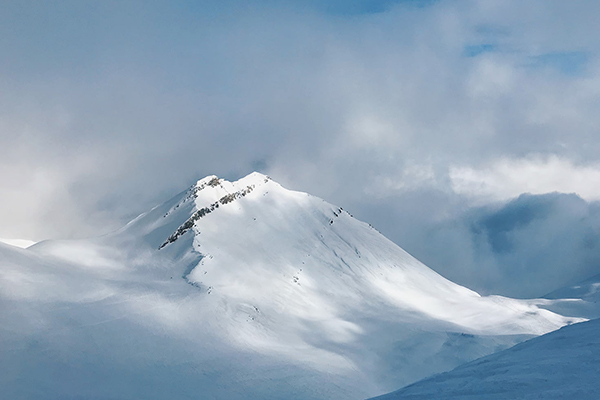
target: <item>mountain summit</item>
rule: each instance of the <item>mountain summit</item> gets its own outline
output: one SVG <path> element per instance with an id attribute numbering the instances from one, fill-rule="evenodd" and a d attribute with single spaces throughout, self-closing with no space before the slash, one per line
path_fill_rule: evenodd
<path id="1" fill-rule="evenodd" d="M 309 194 L 287 190 L 265 175 L 253 173 L 233 183 L 210 175 L 162 205 L 140 216 L 118 231 L 93 240 L 41 242 L 24 251 L 0 246 L 2 277 L 0 295 L 4 303 L 2 341 L 1 358 L 6 361 L 1 383 L 16 398 L 54 398 L 77 397 L 93 398 L 314 399 L 359 399 L 377 395 L 576 321 L 540 308 L 536 300 L 517 300 L 496 296 L 483 297 L 440 276 L 369 226 L 340 208 Z"/>

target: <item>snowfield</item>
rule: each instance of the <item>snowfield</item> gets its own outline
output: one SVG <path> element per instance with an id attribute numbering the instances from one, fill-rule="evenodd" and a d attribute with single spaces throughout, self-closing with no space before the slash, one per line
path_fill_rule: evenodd
<path id="1" fill-rule="evenodd" d="M 343 210 L 309 194 L 287 190 L 264 175 L 254 173 L 233 183 L 209 175 L 181 194 L 135 219 L 117 232 L 96 239 L 40 242 L 24 250 L 0 243 L 0 388 L 9 399 L 362 399 L 385 393 L 416 381 L 583 319 L 566 317 L 542 308 L 553 300 L 516 300 L 498 296 L 483 297 L 436 274 L 367 224 L 357 220 Z"/>

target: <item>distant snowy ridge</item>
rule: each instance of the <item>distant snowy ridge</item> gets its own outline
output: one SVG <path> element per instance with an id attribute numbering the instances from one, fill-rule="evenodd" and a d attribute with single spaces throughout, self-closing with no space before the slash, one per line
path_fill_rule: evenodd
<path id="1" fill-rule="evenodd" d="M 358 221 L 339 207 L 306 193 L 288 190 L 262 174 L 254 173 L 232 183 L 212 175 L 139 217 L 115 233 L 89 240 L 41 242 L 26 250 L 0 246 L 0 317 L 2 321 L 0 359 L 5 360 L 0 371 L 0 385 L 13 398 L 74 398 L 167 399 L 197 397 L 200 390 L 204 399 L 362 399 L 389 391 L 582 319 L 566 317 L 539 307 L 541 300 L 517 300 L 496 296 L 482 296 L 437 274 L 365 223 Z M 53 371 L 62 370 L 61 379 L 53 379 Z"/>
<path id="2" fill-rule="evenodd" d="M 556 290 L 544 296 L 545 302 L 540 304 L 542 307 L 561 314 L 591 319 L 600 318 L 600 275 L 595 275 L 577 284 Z"/>

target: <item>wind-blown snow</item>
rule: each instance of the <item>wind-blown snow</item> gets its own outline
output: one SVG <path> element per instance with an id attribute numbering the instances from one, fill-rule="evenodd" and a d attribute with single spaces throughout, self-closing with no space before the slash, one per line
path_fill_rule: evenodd
<path id="1" fill-rule="evenodd" d="M 600 319 L 573 325 L 517 345 L 509 349 L 480 359 L 459 367 L 453 370 L 416 383 L 398 391 L 376 398 L 380 400 L 468 400 L 472 399 L 501 400 L 509 399 L 520 400 L 542 399 L 547 400 L 560 399 L 597 400 L 600 396 L 600 384 L 598 380 L 600 373 Z"/>
<path id="2" fill-rule="evenodd" d="M 522 301 L 495 296 L 485 297 L 451 282 L 426 267 L 367 224 L 358 221 L 342 209 L 305 193 L 286 190 L 264 175 L 254 173 L 233 183 L 211 176 L 201 180 L 191 188 L 141 216 L 113 234 L 90 240 L 41 242 L 24 251 L 0 244 L 0 341 L 0 385 L 11 398 L 71 398 L 168 399 L 181 398 L 230 399 L 362 399 L 391 390 L 581 319 L 567 318 L 538 307 L 539 301 Z"/>

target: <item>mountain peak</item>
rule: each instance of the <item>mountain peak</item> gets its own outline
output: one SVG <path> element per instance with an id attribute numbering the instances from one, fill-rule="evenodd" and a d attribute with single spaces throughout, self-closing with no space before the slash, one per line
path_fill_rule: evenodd
<path id="1" fill-rule="evenodd" d="M 251 193 L 257 188 L 262 187 L 270 183 L 275 187 L 281 190 L 286 190 L 265 175 L 257 172 L 253 172 L 248 175 L 236 181 L 232 182 L 219 178 L 215 175 L 210 175 L 198 181 L 188 192 L 187 196 L 168 211 L 165 216 L 169 215 L 172 211 L 177 209 L 184 203 L 193 198 L 195 205 L 193 214 L 184 222 L 160 245 L 159 250 L 176 240 L 191 229 L 199 219 L 204 217 L 218 208 L 229 204 Z M 263 189 L 261 194 L 265 195 L 269 192 Z"/>
<path id="2" fill-rule="evenodd" d="M 203 178 L 197 181 L 194 187 L 200 190 L 206 187 L 212 187 L 214 188 L 219 186 L 224 187 L 231 185 L 235 186 L 250 185 L 255 185 L 263 183 L 267 183 L 271 178 L 261 173 L 255 171 L 238 180 L 233 182 L 228 181 L 215 175 L 210 175 Z"/>

